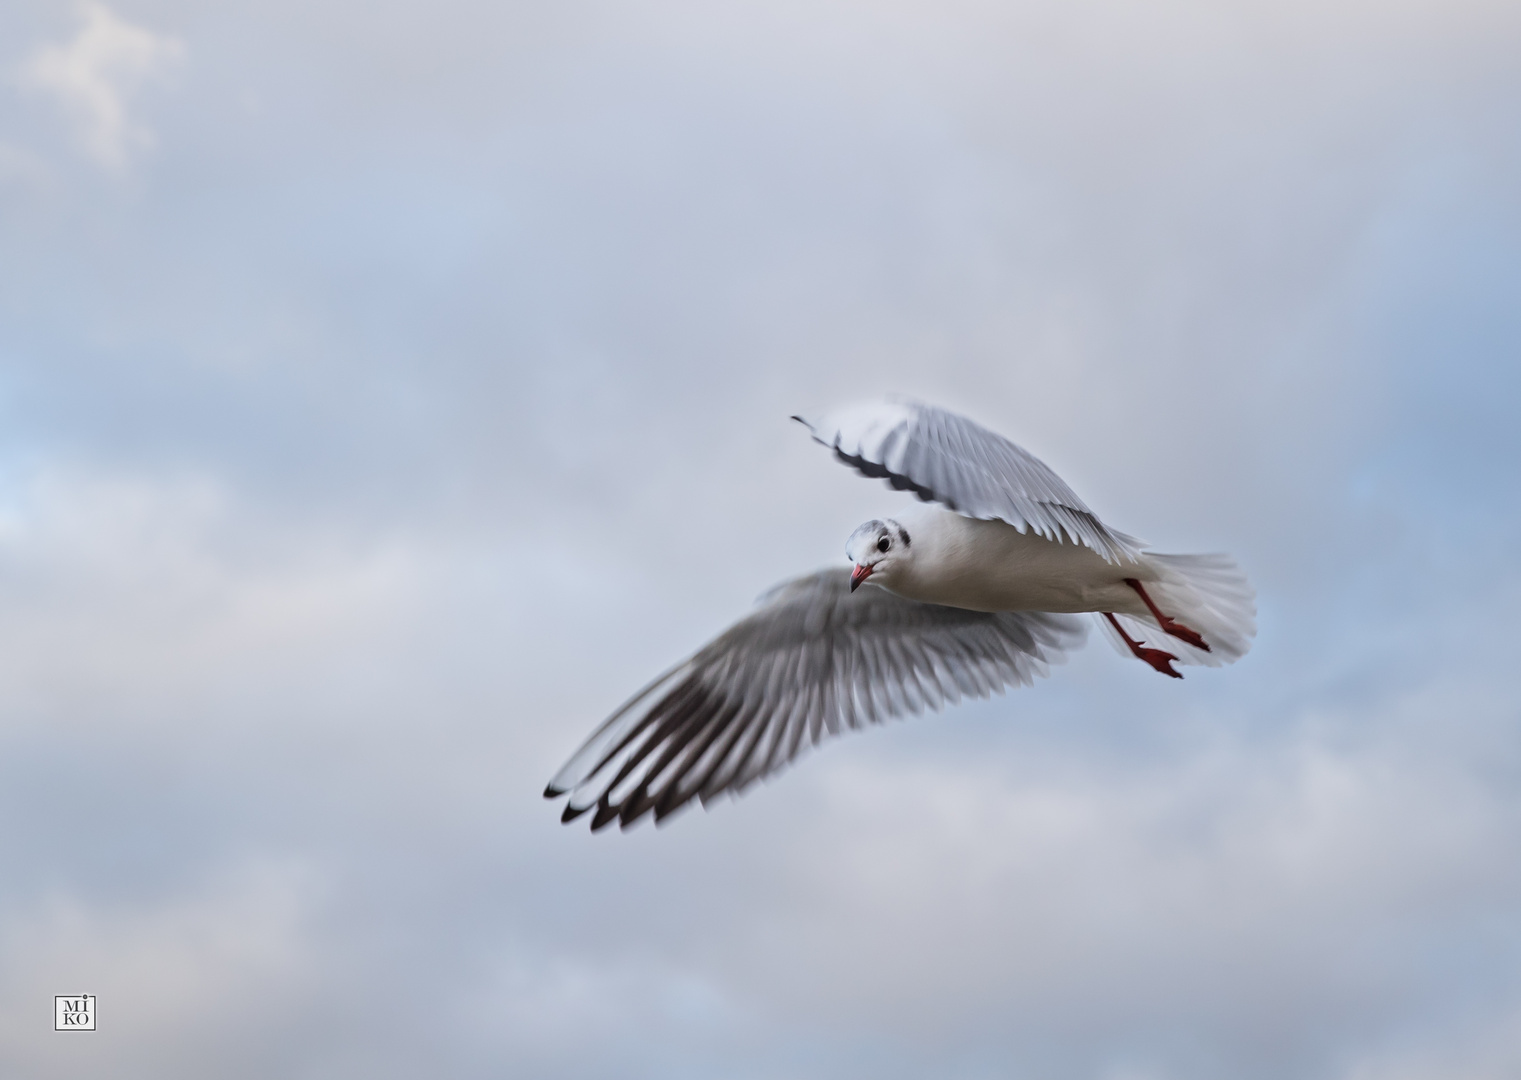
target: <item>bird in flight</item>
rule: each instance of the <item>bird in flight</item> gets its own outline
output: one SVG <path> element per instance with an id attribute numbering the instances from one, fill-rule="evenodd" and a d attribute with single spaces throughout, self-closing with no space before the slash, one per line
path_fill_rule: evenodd
<path id="1" fill-rule="evenodd" d="M 921 500 L 909 513 L 861 524 L 846 541 L 851 568 L 825 569 L 782 583 L 763 595 L 754 611 L 640 690 L 598 727 L 548 784 L 545 798 L 568 796 L 561 821 L 570 822 L 589 812 L 594 832 L 616 821 L 625 829 L 651 813 L 658 822 L 695 799 L 703 804 L 778 772 L 812 745 L 845 731 L 1031 683 L 1083 641 L 1086 627 L 1075 615 L 1092 612 L 1114 645 L 1165 676 L 1183 678 L 1172 664 L 1220 666 L 1245 656 L 1255 632 L 1254 591 L 1229 556 L 1160 554 L 1102 522 L 1056 473 L 1025 449 L 961 416 L 928 405 L 894 400 L 845 407 L 814 421 L 795 416 L 840 462 Z"/>

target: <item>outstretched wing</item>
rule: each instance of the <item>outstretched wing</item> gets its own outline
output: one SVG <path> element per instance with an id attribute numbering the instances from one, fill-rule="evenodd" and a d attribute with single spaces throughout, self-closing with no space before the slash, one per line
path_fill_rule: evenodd
<path id="1" fill-rule="evenodd" d="M 1053 470 L 1023 448 L 967 419 L 939 408 L 903 401 L 885 401 L 837 409 L 816 422 L 793 416 L 810 429 L 815 440 L 832 449 L 841 461 L 869 477 L 886 479 L 894 489 L 914 491 L 923 501 L 934 501 L 971 518 L 1003 520 L 1022 532 L 1029 529 L 1056 542 L 1066 538 L 1089 547 L 1111 562 L 1134 562 L 1144 544 L 1106 526 Z"/>
<path id="2" fill-rule="evenodd" d="M 851 594 L 848 569 L 823 570 L 785 583 L 763 597 L 758 609 L 638 693 L 600 726 L 546 787 L 546 799 L 570 794 L 561 820 L 568 822 L 593 809 L 593 831 L 617 819 L 625 829 L 650 811 L 658 821 L 695 798 L 704 803 L 777 771 L 822 739 L 894 717 L 1001 692 L 1010 685 L 1028 684 L 1082 640 L 1085 626 L 1073 616 L 1026 612 L 987 613 L 919 603 L 871 586 Z"/>

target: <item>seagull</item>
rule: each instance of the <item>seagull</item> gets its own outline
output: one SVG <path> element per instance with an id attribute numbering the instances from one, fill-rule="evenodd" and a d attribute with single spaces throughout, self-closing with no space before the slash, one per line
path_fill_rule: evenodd
<path id="1" fill-rule="evenodd" d="M 704 805 L 775 774 L 813 745 L 849 730 L 1030 684 L 1085 640 L 1083 613 L 1094 613 L 1110 642 L 1159 673 L 1181 680 L 1175 664 L 1221 666 L 1245 655 L 1255 634 L 1255 594 L 1233 559 L 1223 554 L 1162 554 L 1103 523 L 1050 467 L 1010 440 L 950 411 L 910 401 L 888 400 L 844 407 L 813 421 L 794 415 L 843 465 L 917 496 L 922 504 L 897 517 L 868 520 L 853 531 L 844 549 L 852 567 L 823 569 L 782 583 L 763 595 L 750 614 L 645 686 L 598 727 L 547 785 L 545 798 L 569 797 L 560 818 L 567 824 L 590 812 L 593 832 L 617 821 L 625 830 L 651 813 L 657 824 L 695 799 Z"/>

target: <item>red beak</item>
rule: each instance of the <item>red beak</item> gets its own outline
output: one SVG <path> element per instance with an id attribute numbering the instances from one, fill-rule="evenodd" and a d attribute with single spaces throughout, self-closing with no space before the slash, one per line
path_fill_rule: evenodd
<path id="1" fill-rule="evenodd" d="M 854 566 L 851 576 L 850 592 L 854 592 L 859 586 L 864 581 L 872 574 L 873 568 L 869 566 L 865 566 L 858 564 Z"/>

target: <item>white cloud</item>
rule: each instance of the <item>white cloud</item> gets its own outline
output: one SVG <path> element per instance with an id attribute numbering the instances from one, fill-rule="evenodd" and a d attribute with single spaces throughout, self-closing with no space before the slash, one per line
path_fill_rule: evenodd
<path id="1" fill-rule="evenodd" d="M 85 153 L 107 169 L 122 169 L 134 151 L 152 145 L 154 133 L 131 116 L 128 105 L 131 95 L 145 81 L 160 76 L 185 53 L 182 42 L 126 22 L 100 3 L 82 5 L 83 24 L 73 40 L 63 45 L 48 45 L 37 49 L 21 70 L 22 85 L 54 95 L 71 119 L 76 139 Z"/>
<path id="2" fill-rule="evenodd" d="M 10 575 L 0 591 L 13 604 L 0 620 L 0 696 L 12 706 L 8 733 L 21 732 L 29 707 L 36 723 L 57 724 L 62 709 L 77 717 L 120 716 L 113 704 L 132 701 L 173 724 L 165 705 L 190 691 L 189 670 L 201 673 L 203 690 L 263 659 L 266 674 L 306 670 L 314 656 L 323 655 L 336 667 L 346 645 L 403 618 L 418 587 L 411 553 L 386 542 L 359 552 L 341 537 L 279 536 L 249 517 L 251 511 L 210 480 L 192 477 L 156 480 L 53 470 L 17 486 L 0 513 L 0 558 Z M 333 683 L 333 667 L 327 668 L 323 681 Z"/>

